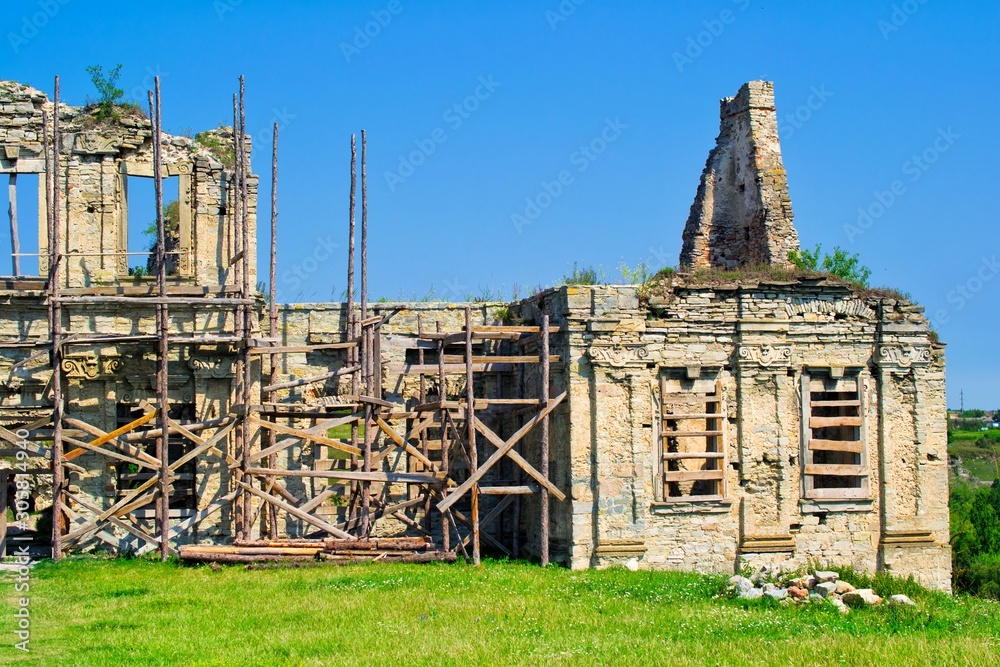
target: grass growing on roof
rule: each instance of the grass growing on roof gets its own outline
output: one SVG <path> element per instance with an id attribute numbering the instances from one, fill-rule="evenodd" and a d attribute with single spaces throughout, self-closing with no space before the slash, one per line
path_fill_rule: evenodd
<path id="1" fill-rule="evenodd" d="M 995 664 L 1000 640 L 1000 605 L 983 600 L 932 593 L 909 585 L 918 608 L 887 607 L 853 611 L 845 617 L 828 605 L 791 607 L 768 601 L 747 602 L 716 597 L 726 578 L 667 572 L 629 572 L 623 569 L 577 572 L 518 563 L 487 562 L 484 566 L 372 564 L 357 566 L 251 571 L 235 566 L 213 569 L 141 560 L 71 560 L 38 566 L 31 574 L 31 653 L 16 651 L 9 640 L 0 647 L 0 663 L 15 665 L 381 665 L 614 665 L 877 664 Z M 13 638 L 15 618 L 11 613 L 0 615 L 0 634 Z M 13 587 L 6 582 L 7 609 L 13 609 Z"/>

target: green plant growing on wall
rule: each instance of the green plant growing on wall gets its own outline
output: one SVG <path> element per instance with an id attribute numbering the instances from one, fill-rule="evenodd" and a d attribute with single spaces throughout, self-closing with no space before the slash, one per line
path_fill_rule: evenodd
<path id="1" fill-rule="evenodd" d="M 209 132 L 200 132 L 195 135 L 194 140 L 198 143 L 206 148 L 225 166 L 229 168 L 233 167 L 235 163 L 235 152 L 233 146 L 223 141 L 216 135 Z"/>
<path id="2" fill-rule="evenodd" d="M 857 253 L 850 253 L 836 245 L 832 254 L 823 254 L 821 250 L 821 244 L 817 244 L 813 250 L 805 249 L 798 251 L 789 251 L 788 256 L 789 261 L 796 267 L 805 271 L 822 271 L 838 277 L 859 287 L 868 288 L 871 270 L 861 263 Z"/>
<path id="3" fill-rule="evenodd" d="M 86 68 L 87 73 L 91 76 L 91 80 L 98 94 L 96 105 L 97 109 L 95 114 L 96 120 L 118 120 L 120 116 L 120 110 L 124 108 L 137 111 L 140 107 L 135 103 L 126 103 L 124 89 L 117 87 L 121 74 L 122 65 L 118 64 L 106 72 L 101 65 L 93 65 Z"/>
<path id="4" fill-rule="evenodd" d="M 653 278 L 653 274 L 645 263 L 641 260 L 635 267 L 631 267 L 623 260 L 619 266 L 624 284 L 635 285 L 644 285 Z"/>
<path id="5" fill-rule="evenodd" d="M 563 277 L 562 283 L 566 285 L 597 285 L 605 282 L 603 269 L 592 266 L 579 267 L 575 261 L 571 273 Z"/>

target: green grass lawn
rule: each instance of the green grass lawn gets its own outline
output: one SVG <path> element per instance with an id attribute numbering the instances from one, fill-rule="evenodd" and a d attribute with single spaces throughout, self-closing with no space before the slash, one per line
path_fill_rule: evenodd
<path id="1" fill-rule="evenodd" d="M 1000 665 L 1000 604 L 909 589 L 918 608 L 886 607 L 856 610 L 845 616 L 825 604 L 791 607 L 774 603 L 713 599 L 725 578 L 673 573 L 629 572 L 623 569 L 579 572 L 514 563 L 488 563 L 480 569 L 464 565 L 372 565 L 249 571 L 235 565 L 219 570 L 142 561 L 73 560 L 37 566 L 31 577 L 31 653 L 14 650 L 13 588 L 9 579 L 3 582 L 6 612 L 0 618 L 0 664 L 86 667 L 96 665 L 463 665 L 747 665 Z"/>

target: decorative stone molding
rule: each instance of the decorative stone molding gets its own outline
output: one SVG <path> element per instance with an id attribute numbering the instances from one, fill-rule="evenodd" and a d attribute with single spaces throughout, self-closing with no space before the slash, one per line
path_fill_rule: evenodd
<path id="1" fill-rule="evenodd" d="M 784 535 L 754 536 L 746 535 L 740 540 L 739 549 L 741 553 L 773 553 L 794 552 L 796 546 L 794 537 L 788 533 Z"/>
<path id="2" fill-rule="evenodd" d="M 882 532 L 880 540 L 881 546 L 899 547 L 910 546 L 916 546 L 920 547 L 933 546 L 935 542 L 931 531 L 887 531 Z"/>
<path id="3" fill-rule="evenodd" d="M 903 345 L 880 345 L 877 354 L 877 362 L 880 367 L 896 367 L 906 369 L 916 366 L 923 366 L 929 364 L 931 360 L 931 352 L 930 347 Z"/>
<path id="4" fill-rule="evenodd" d="M 738 352 L 739 359 L 742 363 L 759 365 L 766 368 L 774 366 L 783 367 L 789 366 L 791 362 L 791 355 L 792 351 L 790 346 L 773 346 L 767 343 L 758 346 L 754 345 L 740 345 Z"/>
<path id="5" fill-rule="evenodd" d="M 645 344 L 639 343 L 595 344 L 588 348 L 587 353 L 593 364 L 606 365 L 619 368 L 633 366 L 645 366 L 649 357 L 649 350 Z"/>
<path id="6" fill-rule="evenodd" d="M 806 313 L 830 313 L 857 316 L 869 320 L 877 318 L 876 312 L 859 299 L 853 298 L 848 298 L 831 301 L 816 299 L 798 299 L 786 302 L 785 307 L 789 318 Z"/>
<path id="7" fill-rule="evenodd" d="M 116 377 L 120 375 L 124 368 L 124 363 L 120 357 L 102 357 L 92 353 L 84 355 L 64 358 L 61 367 L 68 379 L 96 380 L 101 378 Z"/>
<path id="8" fill-rule="evenodd" d="M 641 557 L 646 553 L 647 549 L 645 542 L 642 540 L 618 539 L 602 539 L 597 542 L 594 552 L 594 556 L 600 558 L 616 558 Z"/>
<path id="9" fill-rule="evenodd" d="M 74 138 L 73 151 L 78 154 L 96 155 L 99 154 L 114 154 L 118 152 L 122 141 L 121 137 L 104 135 L 94 132 L 77 133 Z"/>
<path id="10" fill-rule="evenodd" d="M 226 357 L 205 357 L 193 356 L 188 361 L 188 365 L 194 373 L 195 377 L 208 377 L 218 379 L 222 379 L 232 377 L 234 359 Z"/>

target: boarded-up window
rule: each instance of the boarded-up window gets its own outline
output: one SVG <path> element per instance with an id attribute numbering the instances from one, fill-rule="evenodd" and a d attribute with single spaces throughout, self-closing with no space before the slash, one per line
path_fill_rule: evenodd
<path id="1" fill-rule="evenodd" d="M 869 494 L 868 465 L 864 439 L 864 418 L 862 382 L 858 374 L 835 376 L 828 371 L 814 371 L 803 374 L 803 470 L 805 497 L 815 499 L 867 498 Z"/>
<path id="2" fill-rule="evenodd" d="M 725 477 L 727 454 L 725 427 L 726 410 L 721 385 L 717 379 L 688 379 L 684 377 L 685 369 L 674 372 L 667 370 L 661 375 L 659 447 L 660 461 L 658 498 L 666 502 L 723 500 L 727 495 Z"/>

